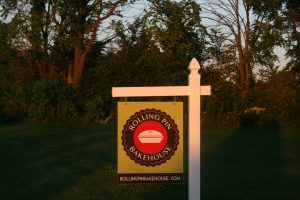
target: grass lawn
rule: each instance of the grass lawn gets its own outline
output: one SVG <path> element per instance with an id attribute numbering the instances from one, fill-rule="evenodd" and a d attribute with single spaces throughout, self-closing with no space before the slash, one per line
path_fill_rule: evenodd
<path id="1" fill-rule="evenodd" d="M 117 185 L 116 162 L 116 129 L 111 127 L 88 126 L 64 124 L 23 124 L 15 125 L 0 125 L 0 200 L 14 199 L 87 199 L 112 200 L 117 199 L 124 200 L 171 199 L 187 199 L 187 175 L 185 172 L 185 184 L 159 184 Z M 237 199 L 241 200 L 278 199 L 296 200 L 300 199 L 300 129 L 246 129 L 217 127 L 211 128 L 203 127 L 202 132 L 202 180 L 202 200 L 227 200 Z"/>
<path id="2" fill-rule="evenodd" d="M 202 139 L 202 197 L 206 200 L 219 200 L 217 199 L 227 200 L 300 200 L 300 129 L 287 129 L 283 130 L 277 129 L 255 128 L 249 129 L 238 129 L 211 128 L 204 131 Z"/>

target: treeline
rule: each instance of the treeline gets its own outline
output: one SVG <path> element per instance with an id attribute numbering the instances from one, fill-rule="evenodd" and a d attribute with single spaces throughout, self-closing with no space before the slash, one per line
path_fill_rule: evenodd
<path id="1" fill-rule="evenodd" d="M 238 123 L 246 115 L 248 121 L 258 118 L 266 120 L 275 120 L 291 125 L 299 125 L 300 117 L 299 106 L 300 92 L 299 35 L 300 3 L 291 0 L 273 1 L 275 0 L 256 1 L 230 0 L 226 1 L 216 0 L 208 0 L 202 4 L 193 0 L 175 1 L 167 0 L 133 1 L 102 1 L 94 0 L 66 1 L 44 0 L 12 1 L 5 0 L 0 1 L 2 20 L 0 24 L 0 122 L 19 120 L 57 121 L 78 121 L 92 123 L 109 123 L 115 115 L 115 100 L 111 96 L 111 87 L 116 86 L 187 85 L 187 67 L 192 57 L 196 57 L 201 65 L 202 84 L 211 84 L 213 89 L 211 97 L 205 98 L 202 102 L 203 115 L 206 122 Z M 288 61 L 287 66 L 277 66 L 278 58 L 274 52 L 275 47 L 285 48 Z M 132 8 L 138 5 L 145 4 L 143 12 L 138 12 Z M 131 19 L 125 17 L 133 12 L 137 15 Z M 249 120 L 247 114 L 250 109 L 252 113 Z M 257 114 L 253 108 L 263 110 Z"/>

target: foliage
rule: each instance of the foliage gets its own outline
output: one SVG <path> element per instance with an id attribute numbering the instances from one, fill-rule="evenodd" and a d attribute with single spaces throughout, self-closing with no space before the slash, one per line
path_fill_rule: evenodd
<path id="1" fill-rule="evenodd" d="M 293 74 L 288 71 L 284 70 L 279 70 L 273 69 L 275 70 L 268 71 L 264 73 L 266 79 L 258 81 L 255 93 L 254 98 L 257 104 L 265 108 L 266 108 L 268 115 L 276 118 L 279 123 L 285 125 L 289 124 L 292 125 L 299 125 L 299 105 L 296 104 L 296 99 L 298 99 L 300 94 L 300 87 L 295 78 Z"/>
<path id="2" fill-rule="evenodd" d="M 98 123 L 103 124 L 107 124 L 108 122 L 108 121 L 112 119 L 112 112 L 111 107 L 113 106 L 111 101 L 103 99 L 103 96 L 96 96 L 91 100 L 87 101 L 85 105 L 86 109 L 86 113 L 85 116 L 87 121 L 90 122 Z"/>
<path id="3" fill-rule="evenodd" d="M 145 20 L 147 20 L 147 25 L 150 32 L 151 30 L 155 41 L 157 41 L 160 48 L 165 52 L 179 57 L 188 58 L 196 57 L 200 62 L 203 62 L 205 58 L 205 41 L 206 31 L 204 26 L 202 25 L 200 15 L 201 10 L 200 5 L 193 0 L 186 0 L 178 2 L 174 1 L 166 0 L 151 0 L 149 9 L 145 15 Z"/>
<path id="4" fill-rule="evenodd" d="M 0 22 L 0 85 L 0 121 L 9 121 L 22 120 L 26 116 L 27 110 L 28 94 L 29 96 L 28 90 L 31 86 L 30 82 L 26 77 L 27 74 L 25 68 L 26 67 L 21 65 L 24 63 L 24 59 L 16 49 L 12 48 L 11 43 L 12 43 L 10 35 L 10 25 Z"/>
<path id="5" fill-rule="evenodd" d="M 251 107 L 243 111 L 240 117 L 240 127 L 243 128 L 247 128 L 264 127 L 270 129 L 278 129 L 279 127 L 278 121 L 279 119 L 272 115 L 270 111 L 271 110 L 266 110 L 266 108 L 258 107 Z"/>
<path id="6" fill-rule="evenodd" d="M 38 79 L 45 79 L 57 77 L 62 78 L 67 82 L 77 88 L 79 88 L 81 79 L 83 73 L 87 55 L 90 51 L 93 44 L 96 40 L 100 26 L 106 20 L 112 16 L 120 16 L 120 11 L 118 8 L 125 5 L 126 0 L 107 1 L 95 0 L 69 1 L 70 2 L 51 0 L 35 0 L 13 1 L 2 0 L 0 5 L 3 9 L 0 10 L 0 14 L 5 18 L 10 18 L 12 27 L 11 32 L 15 31 L 13 44 L 24 54 L 32 74 L 34 74 L 33 78 Z"/>
<path id="7" fill-rule="evenodd" d="M 300 14 L 300 5 L 299 1 L 295 0 L 262 0 L 264 1 L 249 0 L 249 3 L 253 8 L 255 15 L 260 17 L 263 16 L 267 16 L 267 23 L 270 30 L 266 33 L 267 37 L 272 32 L 282 33 L 281 34 L 267 40 L 273 43 L 278 43 L 274 45 L 279 45 L 283 46 L 286 50 L 286 57 L 290 59 L 286 67 L 292 71 L 295 75 L 296 80 L 299 82 L 300 78 L 300 67 L 299 63 L 300 49 L 300 34 L 299 30 Z M 282 35 L 282 37 L 279 36 Z"/>
<path id="8" fill-rule="evenodd" d="M 204 98 L 202 101 L 202 108 L 211 122 L 213 122 L 217 120 L 222 121 L 228 123 L 237 123 L 239 113 L 243 110 L 242 104 L 242 100 L 240 96 L 239 92 L 232 82 L 223 79 L 223 75 L 221 71 L 204 68 L 202 75 L 202 82 L 203 85 L 212 85 L 212 96 L 208 98 Z"/>
<path id="9" fill-rule="evenodd" d="M 51 121 L 60 120 L 77 121 L 93 123 L 106 123 L 115 117 L 115 100 L 111 96 L 111 87 L 118 86 L 187 85 L 188 65 L 192 57 L 196 57 L 201 63 L 202 84 L 212 85 L 212 96 L 203 98 L 202 102 L 203 116 L 207 122 L 213 123 L 217 121 L 229 124 L 238 124 L 246 109 L 255 106 L 266 108 L 266 112 L 262 117 L 263 121 L 283 121 L 293 125 L 299 125 L 299 105 L 295 103 L 299 98 L 299 2 L 291 0 L 232 0 L 228 1 L 210 0 L 210 2 L 219 2 L 218 6 L 230 6 L 224 10 L 240 12 L 239 21 L 227 17 L 222 17 L 214 27 L 202 21 L 203 17 L 212 17 L 212 15 L 206 15 L 201 4 L 193 0 L 176 1 L 166 0 L 150 0 L 143 11 L 129 19 L 125 10 L 123 20 L 116 21 L 121 13 L 120 7 L 132 1 L 104 1 L 94 0 L 69 2 L 52 0 L 30 0 L 16 1 L 0 0 L 2 17 L 7 17 L 5 22 L 0 22 L 0 120 L 26 119 Z M 276 66 L 277 57 L 274 53 L 275 46 L 280 46 L 286 49 L 289 60 L 288 66 Z M 245 95 L 242 91 L 245 85 L 241 83 L 241 69 L 248 69 L 249 92 Z M 82 76 L 79 89 L 75 90 L 68 87 L 74 83 L 75 69 L 77 75 Z M 222 23 L 226 21 L 234 27 L 231 31 Z M 113 19 L 113 23 L 102 23 L 102 19 Z M 223 16 L 227 13 L 211 10 L 217 15 Z M 259 70 L 264 73 L 257 75 L 254 72 Z M 230 3 L 240 2 L 239 6 Z M 246 44 L 239 44 L 239 53 L 237 47 L 238 42 Z M 99 23 L 98 16 L 102 17 Z M 107 32 L 103 32 L 105 27 Z"/>
<path id="10" fill-rule="evenodd" d="M 72 120 L 78 118 L 78 111 L 75 104 L 72 101 L 72 97 L 73 96 L 69 95 L 68 88 L 64 86 L 61 82 L 56 79 L 54 80 L 46 80 L 40 81 L 35 83 L 32 90 L 32 96 L 31 103 L 29 107 L 29 118 L 35 120 L 47 120 L 45 121 L 54 120 Z"/>
<path id="11" fill-rule="evenodd" d="M 163 52 L 153 38 L 153 34 L 145 25 L 143 20 L 137 19 L 129 28 L 128 34 L 124 34 L 125 30 L 124 26 L 119 24 L 116 27 L 117 35 L 117 39 L 120 45 L 121 49 L 115 53 L 111 53 L 104 64 L 101 77 L 104 75 L 108 76 L 111 83 L 115 86 L 128 85 L 126 86 L 141 85 L 161 85 L 182 84 L 186 82 L 187 68 L 187 63 L 191 60 L 184 57 L 176 57 L 175 55 L 168 52 Z"/>
<path id="12" fill-rule="evenodd" d="M 282 40 L 283 28 L 282 18 L 277 17 L 275 21 L 265 14 L 257 14 L 261 12 L 257 10 L 262 8 L 260 2 L 248 0 L 230 0 L 226 1 L 216 0 L 206 0 L 204 7 L 204 12 L 203 17 L 206 18 L 213 28 L 209 29 L 210 36 L 209 49 L 209 65 L 219 65 L 220 68 L 228 68 L 222 70 L 225 72 L 231 71 L 229 78 L 231 78 L 239 88 L 243 97 L 246 98 L 253 89 L 255 76 L 254 75 L 253 70 L 258 67 L 274 67 L 275 63 L 278 59 L 277 55 L 274 52 L 274 47 L 282 45 L 284 40 L 283 38 Z"/>
<path id="13" fill-rule="evenodd" d="M 243 113 L 240 118 L 240 126 L 244 128 L 250 128 L 257 127 L 260 123 L 260 116 L 258 114 L 252 113 Z"/>

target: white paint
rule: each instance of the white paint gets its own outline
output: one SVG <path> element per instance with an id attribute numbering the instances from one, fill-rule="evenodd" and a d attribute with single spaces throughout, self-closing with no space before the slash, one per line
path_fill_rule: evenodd
<path id="1" fill-rule="evenodd" d="M 189 86 L 160 86 L 156 87 L 113 87 L 112 90 L 112 96 L 115 97 L 142 97 L 169 96 L 189 96 L 190 92 Z M 201 89 L 201 95 L 210 95 L 210 86 L 199 86 L 199 92 Z"/>
<path id="2" fill-rule="evenodd" d="M 200 76 L 199 74 L 200 66 L 196 59 L 193 59 L 189 66 L 190 71 L 189 78 L 189 155 L 188 153 L 189 159 L 189 200 L 200 200 L 200 113 L 201 115 L 200 108 L 200 94 L 201 96 L 200 89 Z"/>
<path id="3" fill-rule="evenodd" d="M 189 65 L 190 74 L 189 75 L 189 86 L 169 86 L 147 87 L 112 87 L 112 97 L 139 97 L 162 96 L 189 96 L 189 200 L 200 200 L 200 113 L 201 115 L 200 106 L 200 95 L 211 95 L 211 86 L 200 86 L 200 80 L 201 78 L 199 72 L 200 66 L 197 60 L 193 58 Z"/>

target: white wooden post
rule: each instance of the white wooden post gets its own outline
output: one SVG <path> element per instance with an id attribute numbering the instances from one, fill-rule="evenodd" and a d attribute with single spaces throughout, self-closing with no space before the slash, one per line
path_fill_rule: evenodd
<path id="1" fill-rule="evenodd" d="M 200 96 L 201 94 L 200 77 L 199 73 L 200 67 L 196 59 L 193 59 L 189 66 L 190 71 L 189 78 L 189 155 L 189 187 L 189 200 L 200 200 L 200 133 L 200 113 L 201 115 L 200 108 Z"/>
<path id="2" fill-rule="evenodd" d="M 199 72 L 200 66 L 197 60 L 193 58 L 189 65 L 190 74 L 189 75 L 189 86 L 169 86 L 147 87 L 112 87 L 112 97 L 136 97 L 171 96 L 189 96 L 189 162 L 189 200 L 200 200 L 200 116 L 201 112 L 200 107 L 200 95 L 211 95 L 211 86 L 200 86 L 200 76 Z"/>

